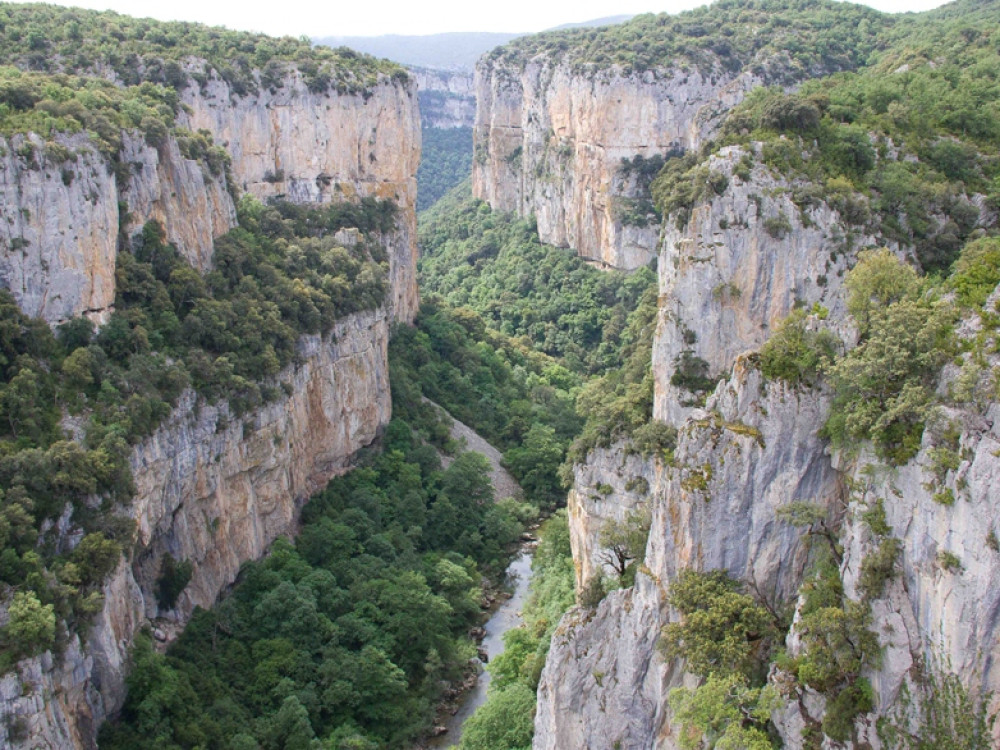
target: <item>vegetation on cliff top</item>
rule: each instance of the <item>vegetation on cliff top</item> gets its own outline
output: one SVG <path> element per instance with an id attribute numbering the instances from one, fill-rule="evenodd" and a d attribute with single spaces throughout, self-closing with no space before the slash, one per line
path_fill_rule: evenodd
<path id="1" fill-rule="evenodd" d="M 861 70 L 807 82 L 791 95 L 777 88 L 756 90 L 729 114 L 719 138 L 700 153 L 669 160 L 651 188 L 663 216 L 683 226 L 692 206 L 726 190 L 726 176 L 712 169 L 705 157 L 724 146 L 738 144 L 744 148 L 746 165 L 733 174 L 743 180 L 755 162 L 761 162 L 792 185 L 793 197 L 804 215 L 821 200 L 838 210 L 848 234 L 871 234 L 881 243 L 914 248 L 924 271 L 945 271 L 982 223 L 980 194 L 994 210 L 1000 203 L 1000 57 L 996 43 L 1000 12 L 995 2 L 977 6 L 975 18 L 987 13 L 993 23 L 973 28 L 966 15 L 946 16 L 947 21 L 921 14 L 895 30 L 877 63 Z"/>
<path id="2" fill-rule="evenodd" d="M 746 69 L 772 83 L 787 83 L 864 65 L 881 44 L 880 36 L 895 25 L 897 19 L 863 6 L 816 0 L 721 0 L 710 5 L 676 14 L 643 14 L 623 23 L 595 29 L 568 29 L 521 37 L 493 50 L 486 58 L 501 64 L 523 66 L 538 55 L 582 69 L 600 70 L 615 66 L 627 73 L 692 66 L 707 74 Z"/>
<path id="3" fill-rule="evenodd" d="M 108 11 L 103 12 L 38 4 L 0 4 L 0 62 L 13 64 L 20 68 L 52 73 L 67 72 L 100 76 L 110 69 L 121 84 L 134 86 L 146 81 L 181 90 L 194 81 L 202 85 L 213 72 L 228 82 L 236 95 L 247 95 L 261 88 L 280 88 L 290 65 L 299 70 L 310 89 L 319 93 L 330 89 L 343 93 L 362 92 L 377 84 L 382 75 L 405 79 L 408 75 L 401 66 L 344 48 L 333 49 L 314 45 L 302 38 L 274 37 L 185 22 L 167 22 L 129 17 Z"/>

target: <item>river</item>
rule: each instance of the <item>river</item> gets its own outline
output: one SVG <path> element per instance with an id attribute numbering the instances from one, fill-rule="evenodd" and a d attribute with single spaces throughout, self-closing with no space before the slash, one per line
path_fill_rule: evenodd
<path id="1" fill-rule="evenodd" d="M 481 645 L 491 661 L 503 651 L 502 637 L 505 632 L 522 624 L 521 612 L 527 596 L 530 581 L 532 556 L 534 551 L 533 545 L 530 549 L 523 549 L 507 568 L 506 574 L 508 583 L 513 586 L 513 595 L 501 603 L 484 626 L 485 634 Z M 482 670 L 476 686 L 465 695 L 456 714 L 445 723 L 448 733 L 427 741 L 426 748 L 447 748 L 456 746 L 461 738 L 461 728 L 467 718 L 480 706 L 485 702 L 491 678 L 489 671 Z"/>

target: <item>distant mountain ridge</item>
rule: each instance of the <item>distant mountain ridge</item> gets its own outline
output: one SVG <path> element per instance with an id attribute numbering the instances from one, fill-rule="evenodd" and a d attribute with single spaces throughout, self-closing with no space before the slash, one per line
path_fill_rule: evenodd
<path id="1" fill-rule="evenodd" d="M 523 34 L 494 32 L 452 32 L 427 35 L 388 35 L 371 37 L 355 36 L 335 36 L 315 38 L 314 43 L 333 47 L 344 46 L 379 57 L 386 58 L 411 66 L 458 71 L 472 71 L 479 56 L 496 47 L 502 45 Z"/>
<path id="2" fill-rule="evenodd" d="M 313 37 L 314 44 L 335 47 L 344 46 L 408 66 L 460 72 L 471 72 L 480 56 L 491 50 L 527 33 L 481 32 L 450 32 L 426 35 L 339 36 Z M 632 15 L 614 15 L 582 22 L 562 24 L 551 30 L 604 26 L 623 22 L 630 19 Z"/>

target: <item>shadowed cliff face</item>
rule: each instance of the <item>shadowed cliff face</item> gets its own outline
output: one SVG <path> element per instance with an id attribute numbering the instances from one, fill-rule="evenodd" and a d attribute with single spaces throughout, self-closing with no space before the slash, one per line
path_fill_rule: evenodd
<path id="1" fill-rule="evenodd" d="M 566 64 L 554 64 L 543 58 L 520 67 L 500 61 L 483 60 L 476 69 L 477 111 L 473 173 L 473 195 L 489 202 L 494 209 L 536 216 L 542 242 L 575 249 L 581 256 L 618 268 L 631 269 L 645 265 L 656 256 L 659 227 L 656 217 L 641 210 L 642 219 L 625 219 L 635 200 L 649 197 L 622 175 L 622 160 L 665 155 L 673 149 L 696 149 L 718 126 L 724 113 L 737 104 L 759 80 L 749 73 L 703 74 L 696 69 L 623 74 L 612 69 L 598 73 L 574 70 Z"/>
<path id="2" fill-rule="evenodd" d="M 396 227 L 382 236 L 389 260 L 389 291 L 383 307 L 343 318 L 327 336 L 304 336 L 298 343 L 299 359 L 280 374 L 281 396 L 253 413 L 235 416 L 226 405 L 208 405 L 187 392 L 169 419 L 132 450 L 131 464 L 137 491 L 123 512 L 137 523 L 137 550 L 104 582 L 104 604 L 85 640 L 73 635 L 64 653 L 26 660 L 0 682 L 0 744 L 18 747 L 93 748 L 100 723 L 122 706 L 129 649 L 138 629 L 151 624 L 164 640 L 183 626 L 196 606 L 209 607 L 235 579 L 242 562 L 262 556 L 276 537 L 293 534 L 300 506 L 335 475 L 346 470 L 357 451 L 371 443 L 391 417 L 386 345 L 393 321 L 411 321 L 417 310 L 415 204 L 420 135 L 415 85 L 386 77 L 365 94 L 312 94 L 292 71 L 283 88 L 238 98 L 215 77 L 202 89 L 188 86 L 182 127 L 207 130 L 232 156 L 231 174 L 237 190 L 264 199 L 277 195 L 302 203 L 352 200 L 370 196 L 397 202 Z M 184 158 L 173 138 L 154 149 L 137 135 L 125 134 L 122 151 L 130 170 L 117 181 L 107 162 L 82 136 L 58 137 L 77 157 L 64 165 L 43 161 L 33 170 L 16 148 L 35 136 L 18 136 L 1 145 L 0 196 L 17 219 L 0 228 L 0 238 L 24 237 L 26 244 L 0 258 L 0 272 L 24 310 L 54 323 L 81 313 L 104 320 L 114 302 L 115 257 L 120 224 L 128 234 L 152 219 L 162 223 L 168 239 L 200 270 L 211 268 L 212 240 L 235 226 L 235 208 L 224 173 L 213 174 L 206 163 Z M 160 611 L 154 591 L 166 555 L 193 563 L 192 578 L 172 610 Z M 20 726 L 22 739 L 15 743 L 8 730 Z M 60 171 L 72 167 L 73 179 L 65 179 Z"/>

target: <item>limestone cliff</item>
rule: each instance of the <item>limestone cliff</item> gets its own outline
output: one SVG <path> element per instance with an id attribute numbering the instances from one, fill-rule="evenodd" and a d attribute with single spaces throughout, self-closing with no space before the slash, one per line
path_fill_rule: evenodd
<path id="1" fill-rule="evenodd" d="M 520 66 L 484 58 L 476 68 L 477 108 L 473 173 L 473 195 L 489 202 L 494 209 L 536 216 L 541 241 L 575 249 L 581 256 L 617 268 L 634 269 L 655 258 L 659 226 L 651 208 L 630 219 L 626 215 L 635 211 L 634 201 L 649 198 L 622 173 L 622 159 L 661 156 L 676 148 L 695 149 L 717 128 L 722 114 L 740 101 L 761 80 L 750 72 L 700 71 L 696 66 L 626 74 L 614 68 L 597 74 L 539 57 Z"/>
<path id="2" fill-rule="evenodd" d="M 15 136 L 0 142 L 0 202 L 5 207 L 0 225 L 0 283 L 10 290 L 26 313 L 55 323 L 83 313 L 101 318 L 114 302 L 114 276 L 119 212 L 117 187 L 102 155 L 93 148 L 85 135 L 59 138 L 59 143 L 75 152 L 75 160 L 65 163 L 44 153 L 44 141 L 36 135 Z"/>
<path id="3" fill-rule="evenodd" d="M 49 654 L 20 663 L 18 671 L 0 678 L 0 714 L 9 719 L 0 725 L 0 740 L 7 740 L 8 723 L 19 723 L 26 739 L 21 746 L 54 748 L 93 747 L 98 724 L 122 706 L 129 648 L 140 627 L 151 622 L 159 630 L 182 626 L 196 606 L 209 607 L 234 580 L 242 562 L 260 557 L 277 536 L 293 534 L 300 506 L 332 477 L 347 468 L 354 453 L 371 442 L 390 416 L 387 352 L 389 321 L 384 310 L 354 315 L 339 322 L 329 335 L 304 337 L 298 345 L 303 364 L 287 368 L 279 378 L 288 394 L 244 418 L 233 415 L 226 404 L 206 405 L 188 392 L 169 420 L 133 450 L 131 462 L 138 489 L 126 513 L 137 523 L 137 553 L 130 565 L 124 560 L 104 584 L 104 607 L 83 641 L 76 635 L 65 653 L 57 657 Z M 156 582 L 165 553 L 193 563 L 193 575 L 173 610 L 160 611 L 156 596 Z"/>
<path id="4" fill-rule="evenodd" d="M 242 562 L 260 557 L 278 536 L 294 534 L 298 512 L 306 499 L 348 466 L 357 451 L 371 443 L 390 418 L 387 346 L 392 323 L 413 320 L 417 306 L 414 203 L 420 136 L 415 87 L 409 80 L 384 76 L 369 91 L 311 93 L 296 70 L 289 70 L 282 86 L 237 97 L 218 77 L 186 88 L 179 126 L 207 132 L 232 155 L 230 174 L 236 191 L 309 203 L 373 197 L 397 202 L 396 227 L 380 237 L 389 258 L 389 292 L 381 308 L 341 319 L 325 337 L 305 336 L 298 343 L 298 358 L 276 378 L 280 397 L 250 414 L 234 415 L 225 404 L 211 405 L 187 392 L 166 422 L 132 450 L 131 465 L 137 492 L 122 513 L 137 523 L 136 547 L 104 583 L 104 604 L 88 633 L 72 636 L 64 652 L 25 660 L 0 679 L 0 745 L 24 748 L 94 748 L 99 724 L 122 706 L 129 650 L 138 629 L 151 624 L 158 638 L 167 639 L 186 622 L 195 606 L 209 607 L 235 579 Z M 81 313 L 102 319 L 113 303 L 117 239 L 152 219 L 161 222 L 168 237 L 198 269 L 210 268 L 213 239 L 235 225 L 235 211 L 226 172 L 184 157 L 179 135 L 153 148 L 136 133 L 125 133 L 116 165 L 93 148 L 85 136 L 56 136 L 56 142 L 71 152 L 70 160 L 53 158 L 37 136 L 18 136 L 0 145 L 0 198 L 4 203 L 2 274 L 24 310 L 54 323 Z M 156 599 L 156 582 L 167 554 L 192 563 L 192 577 L 173 609 L 162 611 Z"/>
<path id="5" fill-rule="evenodd" d="M 473 72 L 454 71 L 414 67 L 409 70 L 416 80 L 419 93 L 420 109 L 422 127 L 443 129 L 470 128 L 475 124 L 476 106 Z"/>
<path id="6" fill-rule="evenodd" d="M 416 176 L 420 154 L 419 114 L 414 83 L 383 76 L 375 86 L 361 93 L 312 92 L 298 70 L 290 69 L 276 88 L 263 87 L 239 97 L 225 80 L 212 73 L 204 86 L 187 86 L 181 97 L 187 109 L 179 117 L 179 122 L 193 131 L 205 129 L 231 154 L 233 178 L 238 188 L 262 199 L 279 196 L 297 202 L 322 202 L 369 197 L 394 200 L 400 209 L 396 232 L 385 239 L 390 258 L 391 308 L 396 319 L 412 321 L 418 304 L 416 281 Z"/>
<path id="7" fill-rule="evenodd" d="M 635 588 L 610 593 L 592 613 L 580 607 L 570 611 L 555 634 L 539 688 L 534 748 L 554 749 L 619 747 L 623 750 L 647 750 L 653 747 L 673 748 L 666 698 L 671 688 L 684 684 L 683 665 L 664 661 L 655 646 L 660 628 L 671 616 L 665 597 L 667 586 L 681 568 L 694 567 L 705 570 L 721 568 L 742 579 L 755 581 L 756 587 L 769 598 L 787 597 L 795 593 L 807 558 L 797 530 L 775 520 L 775 509 L 796 497 L 831 502 L 839 495 L 839 483 L 812 425 L 824 413 L 825 403 L 779 386 L 764 384 L 757 370 L 740 362 L 733 375 L 681 429 L 672 466 L 652 465 L 652 524 L 644 566 L 637 575 Z M 603 466 L 606 460 L 592 453 L 587 462 Z M 614 504 L 616 493 L 611 492 L 604 502 Z M 571 527 L 577 524 L 577 515 L 570 514 Z"/>
<path id="8" fill-rule="evenodd" d="M 168 137 L 160 147 L 152 147 L 137 133 L 125 132 L 119 161 L 128 172 L 124 179 L 116 179 L 115 166 L 99 153 L 85 134 L 54 136 L 52 147 L 36 134 L 18 135 L 0 142 L 0 201 L 5 207 L 5 221 L 0 223 L 0 284 L 11 291 L 24 311 L 54 324 L 84 313 L 100 322 L 106 319 L 114 304 L 116 255 L 120 233 L 128 236 L 152 219 L 165 227 L 167 239 L 196 267 L 205 271 L 210 264 L 213 240 L 236 226 L 235 206 L 227 188 L 224 173 L 213 174 L 204 163 L 182 156 L 176 138 Z"/>
<path id="9" fill-rule="evenodd" d="M 863 671 L 877 695 L 874 710 L 856 720 L 858 747 L 882 748 L 876 729 L 880 717 L 899 722 L 902 690 L 919 697 L 924 669 L 952 671 L 973 695 L 995 695 L 1000 679 L 994 657 L 1000 645 L 997 595 L 990 583 L 1000 574 L 994 485 L 1000 475 L 998 408 L 990 384 L 998 356 L 969 353 L 944 371 L 938 392 L 949 401 L 928 422 L 920 452 L 901 467 L 889 468 L 864 446 L 854 458 L 833 454 L 817 433 L 828 415 L 829 397 L 822 389 L 795 388 L 762 379 L 754 354 L 795 304 L 815 307 L 849 347 L 857 337 L 843 304 L 842 276 L 857 249 L 875 240 L 856 236 L 847 244 L 839 211 L 821 200 L 802 209 L 790 200 L 791 187 L 759 165 L 735 175 L 733 168 L 743 157 L 739 149 L 724 149 L 706 163 L 725 178 L 720 193 L 693 207 L 684 226 L 666 225 L 659 250 L 660 310 L 654 346 L 655 417 L 679 427 L 678 443 L 669 465 L 628 456 L 624 446 L 592 452 L 577 470 L 570 500 L 571 537 L 580 584 L 598 569 L 600 524 L 623 515 L 636 501 L 634 476 L 646 479 L 653 517 L 644 560 L 632 589 L 610 593 L 594 611 L 578 608 L 568 614 L 555 635 L 539 688 L 535 748 L 641 749 L 679 747 L 666 698 L 673 687 L 698 685 L 681 662 L 666 662 L 656 646 L 660 628 L 678 617 L 665 600 L 668 587 L 681 569 L 726 570 L 766 603 L 795 602 L 809 563 L 802 532 L 781 520 L 776 509 L 793 501 L 809 501 L 825 509 L 845 550 L 840 571 L 847 596 L 857 601 L 861 562 L 877 545 L 862 515 L 881 499 L 892 535 L 900 542 L 899 574 L 871 604 L 872 628 L 882 647 L 882 658 Z M 787 748 L 810 748 L 801 731 L 817 728 L 825 713 L 824 699 L 807 688 L 796 688 L 773 718 Z M 674 375 L 697 357 L 717 383 L 700 397 Z M 963 322 L 959 334 L 971 342 L 984 335 L 977 316 Z M 790 655 L 800 648 L 794 626 L 787 637 Z M 771 679 L 787 688 L 779 669 Z"/>
<path id="10" fill-rule="evenodd" d="M 599 540 L 602 527 L 609 522 L 624 522 L 629 513 L 648 505 L 651 489 L 657 481 L 655 462 L 629 450 L 628 444 L 620 443 L 605 449 L 596 448 L 588 455 L 586 463 L 574 465 L 573 483 L 567 498 L 571 547 L 575 566 L 577 591 L 582 591 L 593 577 L 610 574 Z"/>
<path id="11" fill-rule="evenodd" d="M 209 269 L 213 239 L 235 227 L 236 213 L 224 171 L 203 161 L 185 158 L 174 135 L 154 148 L 136 132 L 124 132 L 120 151 L 113 160 L 98 152 L 85 135 L 54 135 L 55 150 L 34 133 L 0 141 L 0 197 L 6 209 L 0 232 L 0 284 L 11 290 L 24 311 L 54 324 L 83 313 L 102 322 L 113 307 L 115 259 L 119 235 L 129 236 L 151 219 L 162 223 L 167 237 L 197 269 Z M 281 86 L 237 96 L 225 81 L 213 75 L 203 88 L 192 84 L 184 89 L 179 125 L 193 132 L 204 129 L 231 155 L 231 173 L 237 189 L 262 199 L 279 196 L 298 202 L 324 202 L 372 197 L 395 200 L 399 210 L 396 229 L 383 238 L 390 257 L 391 308 L 396 319 L 411 321 L 417 309 L 415 227 L 416 172 L 420 153 L 419 120 L 414 84 L 385 76 L 366 93 L 310 92 L 297 70 L 289 70 Z"/>

